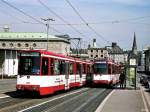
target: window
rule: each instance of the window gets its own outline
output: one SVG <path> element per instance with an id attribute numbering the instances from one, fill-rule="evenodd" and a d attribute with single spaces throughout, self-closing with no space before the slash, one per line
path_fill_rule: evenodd
<path id="1" fill-rule="evenodd" d="M 90 65 L 87 65 L 87 73 L 90 73 L 91 69 L 90 70 Z"/>
<path id="2" fill-rule="evenodd" d="M 70 63 L 69 69 L 69 73 L 72 74 L 73 74 L 73 63 Z"/>
<path id="3" fill-rule="evenodd" d="M 50 74 L 53 75 L 54 75 L 54 59 L 51 58 L 50 65 Z"/>
<path id="4" fill-rule="evenodd" d="M 90 51 L 93 52 L 93 50 Z"/>
<path id="5" fill-rule="evenodd" d="M 81 75 L 79 76 L 82 77 L 82 65 L 78 63 L 77 64 L 77 74 Z"/>
<path id="6" fill-rule="evenodd" d="M 13 47 L 13 43 L 10 43 L 10 47 Z"/>
<path id="7" fill-rule="evenodd" d="M 30 53 L 21 53 L 20 55 L 19 64 L 19 68 L 18 66 L 19 70 L 19 72 L 18 70 L 19 75 L 39 75 L 40 73 L 40 55 L 39 54 L 35 55 L 30 55 Z"/>
<path id="8" fill-rule="evenodd" d="M 105 63 L 95 63 L 94 66 L 94 73 L 97 74 L 106 74 L 107 72 L 107 64 Z"/>
<path id="9" fill-rule="evenodd" d="M 26 42 L 25 47 L 29 47 L 29 44 L 27 43 Z"/>
<path id="10" fill-rule="evenodd" d="M 86 74 L 86 64 L 83 64 L 83 74 Z"/>
<path id="11" fill-rule="evenodd" d="M 6 44 L 4 43 L 1 44 L 3 45 L 1 46 L 6 47 Z"/>
<path id="12" fill-rule="evenodd" d="M 101 50 L 101 53 L 103 53 L 103 50 Z"/>
<path id="13" fill-rule="evenodd" d="M 100 56 L 103 57 L 103 55 Z"/>
<path id="14" fill-rule="evenodd" d="M 37 46 L 36 43 L 33 43 L 33 47 L 36 47 Z"/>
<path id="15" fill-rule="evenodd" d="M 59 60 L 55 60 L 54 69 L 54 73 L 55 75 L 59 75 L 60 73 L 60 67 Z"/>
<path id="16" fill-rule="evenodd" d="M 93 55 L 90 56 L 93 57 Z"/>
<path id="17" fill-rule="evenodd" d="M 111 71 L 112 68 L 110 63 L 108 66 L 108 74 L 112 74 Z"/>
<path id="18" fill-rule="evenodd" d="M 60 61 L 60 74 L 65 75 L 65 70 L 66 66 L 65 68 L 65 62 L 64 61 Z"/>
<path id="19" fill-rule="evenodd" d="M 95 56 L 98 57 L 98 55 Z"/>
<path id="20" fill-rule="evenodd" d="M 19 47 L 21 47 L 21 44 L 19 43 L 16 45 Z"/>
<path id="21" fill-rule="evenodd" d="M 48 75 L 48 58 L 42 58 L 42 75 Z"/>

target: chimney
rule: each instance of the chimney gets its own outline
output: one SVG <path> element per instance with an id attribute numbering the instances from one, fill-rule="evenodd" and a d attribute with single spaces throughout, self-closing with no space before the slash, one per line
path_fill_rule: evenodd
<path id="1" fill-rule="evenodd" d="M 96 39 L 94 37 L 93 42 L 93 47 L 96 47 Z"/>
<path id="2" fill-rule="evenodd" d="M 9 26 L 5 25 L 3 29 L 4 29 L 4 32 L 9 32 L 10 29 Z"/>
<path id="3" fill-rule="evenodd" d="M 112 48 L 116 47 L 117 45 L 117 43 L 116 42 L 112 42 Z"/>
<path id="4" fill-rule="evenodd" d="M 91 48 L 91 45 L 89 43 L 88 48 Z"/>

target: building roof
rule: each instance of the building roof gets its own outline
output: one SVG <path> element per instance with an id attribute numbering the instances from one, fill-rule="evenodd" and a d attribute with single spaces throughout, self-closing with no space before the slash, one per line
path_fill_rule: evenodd
<path id="1" fill-rule="evenodd" d="M 107 50 L 107 48 L 99 48 L 92 47 L 88 48 L 88 50 Z"/>
<path id="2" fill-rule="evenodd" d="M 134 37 L 132 49 L 132 52 L 134 52 L 134 50 L 137 50 L 136 38 L 135 31 L 134 33 Z"/>
<path id="3" fill-rule="evenodd" d="M 108 49 L 109 54 L 123 54 L 124 52 L 122 51 L 124 50 L 120 48 L 117 44 L 118 43 L 112 43 L 112 49 Z"/>
<path id="4" fill-rule="evenodd" d="M 41 33 L 37 32 L 39 33 L 29 32 L 0 32 L 0 40 L 47 40 L 47 34 L 45 33 Z M 48 36 L 49 40 L 62 40 L 67 42 L 69 40 L 63 39 L 65 38 L 61 38 L 54 36 L 50 35 Z"/>

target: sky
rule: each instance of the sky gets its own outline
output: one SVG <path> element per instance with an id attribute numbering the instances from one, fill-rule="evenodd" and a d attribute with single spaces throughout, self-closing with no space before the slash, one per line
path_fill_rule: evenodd
<path id="1" fill-rule="evenodd" d="M 92 43 L 92 38 L 96 38 L 97 42 L 97 46 L 100 47 L 109 46 L 111 42 L 116 42 L 122 48 L 126 50 L 130 50 L 132 46 L 134 34 L 135 31 L 137 42 L 137 46 L 139 50 L 143 49 L 146 46 L 150 45 L 150 0 L 69 0 L 70 2 L 82 17 L 89 25 L 91 27 L 97 32 L 97 34 L 87 27 L 66 1 L 67 0 L 40 0 L 48 7 L 54 12 L 70 24 L 74 24 L 73 26 L 76 30 L 73 29 L 53 14 L 47 9 L 39 3 L 39 0 L 4 0 L 6 1 L 14 6 L 30 15 L 40 21 L 45 22 L 40 19 L 43 18 L 52 18 L 56 21 L 50 21 L 50 27 L 49 34 L 54 35 L 60 35 L 60 33 L 54 31 L 53 28 L 57 29 L 62 34 L 67 34 L 73 38 L 82 38 L 82 46 L 86 46 L 90 43 Z M 4 31 L 2 29 L 4 25 L 10 26 L 12 32 L 46 32 L 46 26 L 38 23 L 34 20 L 28 17 L 17 11 L 5 4 L 0 0 L 0 31 Z"/>

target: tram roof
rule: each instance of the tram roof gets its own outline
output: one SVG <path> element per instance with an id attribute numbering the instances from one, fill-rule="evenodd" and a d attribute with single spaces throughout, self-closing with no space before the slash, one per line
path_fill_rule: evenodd
<path id="1" fill-rule="evenodd" d="M 86 63 L 91 64 L 91 62 L 90 61 L 82 60 L 77 58 L 66 56 L 62 54 L 56 53 L 50 51 L 44 50 L 23 50 L 20 52 L 38 52 L 42 54 L 42 55 L 46 57 L 50 57 L 58 59 L 62 59 L 68 61 L 73 61 L 81 63 Z"/>

